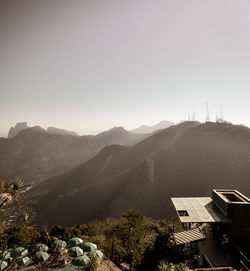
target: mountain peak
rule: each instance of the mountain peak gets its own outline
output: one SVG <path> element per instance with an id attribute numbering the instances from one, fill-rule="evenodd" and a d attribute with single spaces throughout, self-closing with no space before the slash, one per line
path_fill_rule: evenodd
<path id="1" fill-rule="evenodd" d="M 174 125 L 174 123 L 166 120 L 163 120 L 158 123 L 152 126 L 142 125 L 137 128 L 130 131 L 130 132 L 138 134 L 146 134 L 154 132 L 158 130 L 164 129 L 169 127 L 173 125 Z"/>
<path id="2" fill-rule="evenodd" d="M 19 122 L 21 123 L 16 123 L 15 127 L 11 127 L 8 134 L 8 138 L 12 138 L 16 136 L 19 132 L 25 129 L 29 128 L 29 125 L 28 127 L 27 122 Z"/>
<path id="3" fill-rule="evenodd" d="M 109 132 L 120 131 L 125 132 L 129 132 L 123 128 L 125 127 L 119 126 L 115 126 L 109 130 Z"/>

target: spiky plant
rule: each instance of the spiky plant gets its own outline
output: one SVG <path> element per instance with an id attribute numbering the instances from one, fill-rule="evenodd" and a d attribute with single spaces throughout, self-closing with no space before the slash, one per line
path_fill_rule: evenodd
<path id="1" fill-rule="evenodd" d="M 24 184 L 20 178 L 18 178 L 13 182 L 12 183 L 6 182 L 2 177 L 0 180 L 0 208 L 8 202 L 10 202 L 14 199 L 17 199 L 17 196 L 28 186 Z"/>

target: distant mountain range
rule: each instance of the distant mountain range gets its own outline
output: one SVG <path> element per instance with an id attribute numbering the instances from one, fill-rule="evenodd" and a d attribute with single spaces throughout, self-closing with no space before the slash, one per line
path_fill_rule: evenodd
<path id="1" fill-rule="evenodd" d="M 156 131 L 159 130 L 167 128 L 173 125 L 174 125 L 174 123 L 169 121 L 164 120 L 155 125 L 151 126 L 142 125 L 139 127 L 130 131 L 131 133 L 140 134 L 148 134 Z M 12 138 L 16 136 L 22 130 L 30 128 L 27 124 L 27 122 L 16 123 L 15 127 L 11 127 L 8 133 L 8 137 L 6 138 Z M 53 127 L 48 127 L 47 130 L 48 133 L 54 134 L 71 135 L 75 136 L 79 136 L 76 132 L 70 131 L 64 129 Z M 35 126 L 38 127 L 40 126 Z"/>
<path id="2" fill-rule="evenodd" d="M 108 146 L 101 150 L 98 155 L 65 173 L 49 179 L 31 189 L 26 195 L 26 201 L 35 209 L 38 214 L 36 221 L 38 223 L 74 224 L 86 222 L 98 218 L 115 217 L 130 208 L 135 208 L 141 211 L 146 215 L 157 218 L 170 218 L 176 215 L 169 199 L 174 196 L 209 196 L 213 188 L 229 188 L 238 189 L 250 197 L 250 129 L 242 126 L 236 126 L 225 123 L 214 123 L 208 122 L 204 124 L 197 122 L 185 122 L 160 131 L 130 147 L 117 145 Z"/>
<path id="3" fill-rule="evenodd" d="M 150 133 L 167 128 L 173 125 L 175 125 L 175 123 L 168 121 L 164 120 L 155 125 L 151 126 L 142 125 L 139 127 L 130 131 L 133 133 L 142 134 L 146 134 Z"/>
<path id="4" fill-rule="evenodd" d="M 78 136 L 67 131 L 55 128 L 49 128 L 47 131 L 38 126 L 28 128 L 27 123 L 18 124 L 12 129 L 11 138 L 0 138 L 0 176 L 9 180 L 16 177 L 20 177 L 26 183 L 36 182 L 58 174 L 64 172 L 96 155 L 103 147 L 113 144 L 132 145 L 145 138 L 145 135 L 134 134 L 120 127 L 115 127 L 108 131 L 99 134 L 95 136 Z"/>
<path id="5" fill-rule="evenodd" d="M 9 131 L 7 139 L 8 138 L 12 138 L 16 136 L 20 131 L 30 128 L 27 124 L 27 122 L 21 122 L 23 123 L 18 123 L 14 126 L 16 127 L 11 127 Z M 69 135 L 78 136 L 78 134 L 74 132 L 63 129 L 58 128 L 54 127 L 48 127 L 47 130 L 48 133 L 55 134 Z M 37 127 L 39 127 L 38 125 Z"/>

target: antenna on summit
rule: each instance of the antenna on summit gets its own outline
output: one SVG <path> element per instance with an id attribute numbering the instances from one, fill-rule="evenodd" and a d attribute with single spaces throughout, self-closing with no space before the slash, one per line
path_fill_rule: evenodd
<path id="1" fill-rule="evenodd" d="M 217 117 L 217 122 L 222 123 L 224 122 L 223 116 L 222 105 L 221 103 L 220 105 L 220 115 L 221 116 Z"/>
<path id="2" fill-rule="evenodd" d="M 216 110 L 216 122 L 218 122 L 219 121 L 218 112 Z"/>
<path id="3" fill-rule="evenodd" d="M 210 121 L 210 118 L 208 106 L 208 101 L 206 104 L 206 122 Z"/>
<path id="4" fill-rule="evenodd" d="M 195 110 L 194 108 L 192 121 L 195 121 Z"/>
<path id="5" fill-rule="evenodd" d="M 190 121 L 191 120 L 190 113 L 188 115 L 188 121 Z"/>
<path id="6" fill-rule="evenodd" d="M 223 117 L 222 108 L 222 104 L 220 104 L 220 117 L 221 121 L 223 121 Z"/>

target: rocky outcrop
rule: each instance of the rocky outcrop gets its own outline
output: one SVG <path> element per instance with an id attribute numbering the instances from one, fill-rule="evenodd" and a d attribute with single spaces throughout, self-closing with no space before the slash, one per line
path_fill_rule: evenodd
<path id="1" fill-rule="evenodd" d="M 8 134 L 8 138 L 12 138 L 16 136 L 19 132 L 25 129 L 29 128 L 29 126 L 27 126 L 27 122 L 21 122 L 23 123 L 18 123 L 14 126 L 16 127 L 11 127 Z"/>

